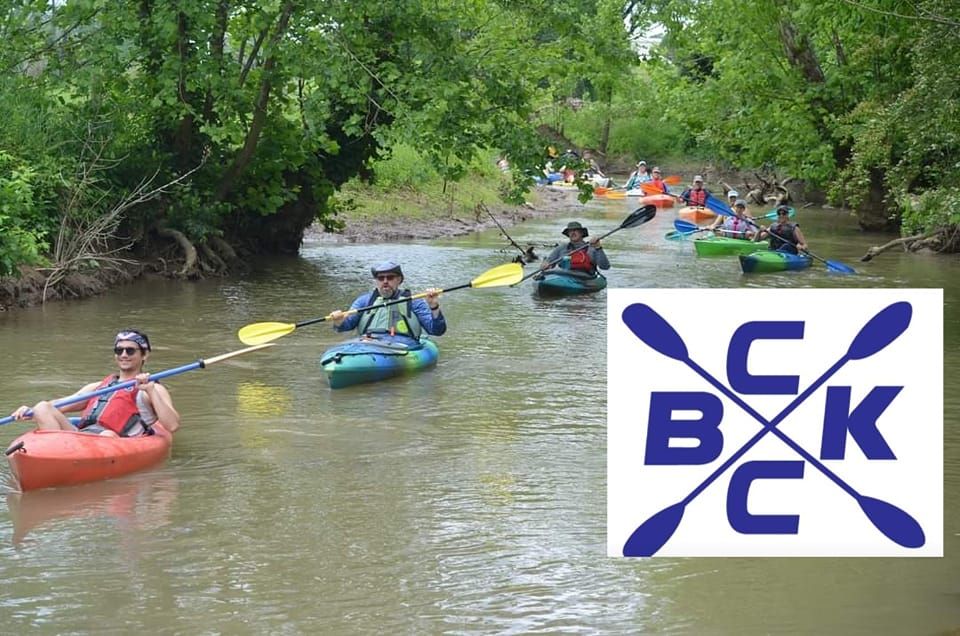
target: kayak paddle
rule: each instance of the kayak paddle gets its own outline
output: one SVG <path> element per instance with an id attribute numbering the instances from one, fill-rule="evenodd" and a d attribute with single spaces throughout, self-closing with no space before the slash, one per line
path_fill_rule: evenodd
<path id="1" fill-rule="evenodd" d="M 620 230 L 635 227 L 643 224 L 651 220 L 655 217 L 657 208 L 653 205 L 647 205 L 637 209 L 622 221 L 620 225 L 594 240 L 599 241 Z M 533 271 L 525 275 L 519 280 L 514 285 L 519 283 L 557 264 L 565 257 L 575 252 L 589 248 L 590 242 L 584 245 L 575 249 L 561 257 L 547 263 L 547 267 L 538 267 Z"/>
<path id="2" fill-rule="evenodd" d="M 711 229 L 708 227 L 700 227 L 690 222 L 680 219 L 674 220 L 674 226 L 676 229 L 665 234 L 665 238 L 668 240 L 682 240 L 694 234 Z"/>
<path id="3" fill-rule="evenodd" d="M 273 346 L 272 344 L 260 344 L 206 359 L 200 359 L 192 363 L 171 369 L 150 374 L 150 380 L 158 380 L 197 369 L 202 369 L 208 366 L 236 356 Z M 92 398 L 104 395 L 133 386 L 137 383 L 136 379 L 132 379 L 86 393 L 77 394 L 53 401 L 52 405 L 57 408 L 90 400 Z M 0 419 L 0 425 L 4 425 L 14 421 L 13 415 Z M 28 416 L 33 413 L 29 410 L 26 415 Z"/>
<path id="4" fill-rule="evenodd" d="M 297 323 L 268 322 L 254 323 L 242 327 L 238 332 L 238 338 L 245 344 L 258 344 L 268 342 L 289 334 L 301 327 L 330 320 L 332 313 L 322 317 L 305 320 Z M 440 290 L 445 293 L 464 288 L 480 288 L 505 286 L 520 282 L 522 275 L 522 265 L 514 262 L 501 265 L 488 270 L 472 280 L 468 283 Z M 419 298 L 427 297 L 427 292 L 388 301 L 381 304 L 366 306 L 345 311 L 344 315 L 350 315 Z"/>

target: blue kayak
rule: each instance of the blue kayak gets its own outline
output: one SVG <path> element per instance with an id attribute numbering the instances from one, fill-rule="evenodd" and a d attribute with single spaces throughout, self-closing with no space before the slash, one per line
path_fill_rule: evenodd
<path id="1" fill-rule="evenodd" d="M 393 338 L 385 335 L 377 338 L 364 337 L 348 340 L 325 351 L 320 358 L 320 364 L 332 389 L 337 389 L 357 384 L 375 382 L 429 368 L 437 363 L 439 352 L 437 345 L 425 336 L 421 338 L 419 343 L 410 346 L 402 341 L 410 341 L 405 338 Z"/>
<path id="2" fill-rule="evenodd" d="M 804 269 L 810 267 L 812 260 L 809 256 L 792 254 L 785 252 L 769 250 L 765 250 L 739 256 L 741 266 L 743 273 L 762 273 Z"/>
<path id="3" fill-rule="evenodd" d="M 537 283 L 537 293 L 544 295 L 570 295 L 592 293 L 602 290 L 607 286 L 607 279 L 601 274 L 590 275 L 585 272 L 558 268 L 548 270 L 534 278 Z"/>

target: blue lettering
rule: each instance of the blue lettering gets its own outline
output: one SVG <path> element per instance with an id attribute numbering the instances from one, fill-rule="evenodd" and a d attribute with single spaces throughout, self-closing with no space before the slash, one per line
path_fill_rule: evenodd
<path id="1" fill-rule="evenodd" d="M 877 428 L 877 420 L 885 411 L 903 388 L 902 386 L 878 386 L 873 389 L 854 410 L 850 413 L 851 387 L 828 387 L 826 399 L 820 459 L 845 459 L 845 445 L 848 431 L 869 460 L 887 459 L 896 459 L 895 455 Z"/>
<path id="2" fill-rule="evenodd" d="M 720 455 L 723 447 L 723 436 L 718 427 L 723 419 L 723 407 L 721 401 L 714 395 L 702 392 L 652 392 L 651 397 L 646 443 L 645 460 L 646 465 L 698 465 L 710 463 Z M 699 411 L 701 418 L 694 420 L 673 420 L 673 414 L 677 411 Z M 694 447 L 670 447 L 670 440 L 676 438 L 696 439 L 700 443 Z"/>
<path id="3" fill-rule="evenodd" d="M 746 370 L 750 347 L 755 340 L 802 340 L 805 323 L 801 321 L 757 321 L 743 324 L 734 332 L 729 345 L 727 359 L 727 375 L 732 389 L 740 394 L 793 395 L 798 394 L 799 376 L 753 376 Z M 785 354 L 777 358 L 786 361 L 790 358 Z"/>
<path id="4" fill-rule="evenodd" d="M 754 461 L 744 463 L 737 468 L 730 481 L 727 499 L 727 514 L 730 525 L 736 531 L 743 534 L 798 534 L 799 515 L 754 515 L 748 512 L 747 503 L 750 487 L 756 479 L 799 479 L 803 477 L 804 461 Z"/>

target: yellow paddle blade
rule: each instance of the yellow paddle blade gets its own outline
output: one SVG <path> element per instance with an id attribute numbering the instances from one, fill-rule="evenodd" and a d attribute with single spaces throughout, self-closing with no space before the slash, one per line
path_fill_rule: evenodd
<path id="1" fill-rule="evenodd" d="M 626 198 L 626 192 L 607 192 L 599 196 L 608 199 L 622 199 Z"/>
<path id="2" fill-rule="evenodd" d="M 241 342 L 248 345 L 256 345 L 272 341 L 288 334 L 292 332 L 296 329 L 296 325 L 291 323 L 269 322 L 261 322 L 244 326 L 238 332 L 238 337 Z"/>
<path id="3" fill-rule="evenodd" d="M 523 275 L 522 265 L 514 262 L 495 267 L 485 272 L 471 281 L 470 286 L 474 288 L 505 286 L 514 284 L 522 279 Z"/>

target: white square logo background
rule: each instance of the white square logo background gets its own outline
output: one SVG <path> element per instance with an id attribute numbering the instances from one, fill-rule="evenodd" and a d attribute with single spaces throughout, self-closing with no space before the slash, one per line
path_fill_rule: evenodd
<path id="1" fill-rule="evenodd" d="M 726 511 L 728 485 L 735 470 L 745 462 L 759 460 L 804 461 L 800 455 L 770 432 L 686 505 L 678 527 L 655 555 L 662 556 L 942 556 L 943 503 L 942 378 L 942 290 L 854 289 L 608 289 L 608 555 L 620 557 L 626 540 L 639 525 L 658 512 L 685 499 L 724 462 L 762 429 L 763 425 L 686 364 L 659 353 L 637 337 L 622 321 L 623 310 L 636 302 L 650 307 L 674 329 L 685 344 L 689 359 L 727 388 L 727 349 L 735 329 L 750 321 L 804 321 L 803 339 L 756 340 L 751 347 L 747 367 L 751 375 L 798 376 L 801 393 L 843 357 L 864 325 L 889 304 L 905 301 L 913 305 L 910 325 L 894 341 L 866 359 L 848 361 L 776 427 L 848 485 L 853 495 L 806 460 L 802 479 L 755 480 L 750 490 L 746 508 L 754 515 L 799 515 L 799 533 L 786 535 L 741 534 L 731 528 Z M 705 392 L 718 396 L 723 405 L 723 450 L 717 459 L 706 465 L 659 466 L 643 464 L 651 393 L 658 391 Z M 850 386 L 852 410 L 877 386 L 904 386 L 877 421 L 877 427 L 897 460 L 869 460 L 848 433 L 844 460 L 820 460 L 827 387 Z M 919 548 L 904 548 L 881 533 L 860 506 L 859 497 L 872 497 L 903 509 L 922 526 L 926 542 Z M 741 395 L 742 401 L 770 421 L 795 399 L 796 395 Z"/>

